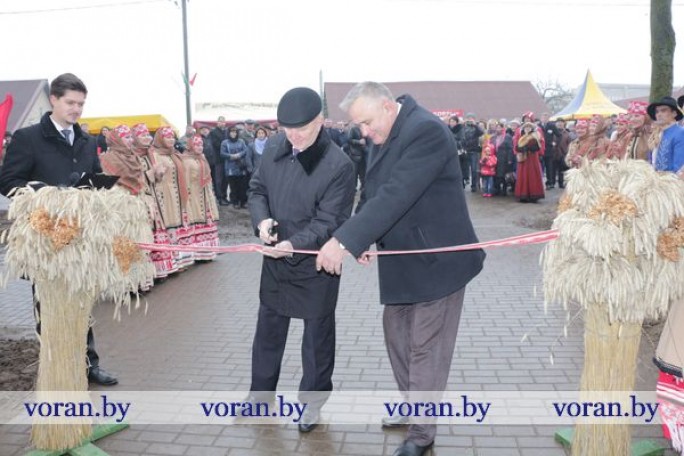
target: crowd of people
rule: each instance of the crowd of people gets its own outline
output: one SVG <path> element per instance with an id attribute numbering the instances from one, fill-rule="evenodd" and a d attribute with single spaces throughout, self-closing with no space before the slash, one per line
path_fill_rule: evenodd
<path id="1" fill-rule="evenodd" d="M 595 115 L 590 118 L 567 121 L 563 119 L 552 121 L 548 113 L 544 113 L 538 121 L 532 112 L 524 113 L 521 119 L 477 121 L 475 113 L 467 113 L 464 120 L 455 115 L 445 119 L 456 140 L 463 178 L 463 187 L 470 186 L 472 192 L 482 191 L 482 197 L 514 195 L 520 202 L 535 202 L 545 197 L 545 190 L 565 187 L 564 173 L 569 169 L 580 167 L 584 161 L 629 158 L 649 161 L 659 170 L 678 171 L 679 167 L 672 160 L 673 147 L 680 143 L 678 129 L 668 129 L 680 121 L 679 116 L 668 116 L 667 112 L 679 109 L 684 105 L 684 98 L 666 97 L 652 104 L 640 101 L 631 101 L 627 113 L 607 117 Z"/>

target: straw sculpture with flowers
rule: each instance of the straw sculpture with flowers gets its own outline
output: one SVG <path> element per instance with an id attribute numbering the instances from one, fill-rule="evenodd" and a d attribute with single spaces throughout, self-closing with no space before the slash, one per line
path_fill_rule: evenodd
<path id="1" fill-rule="evenodd" d="M 580 168 L 568 171 L 568 184 L 552 228 L 559 229 L 559 238 L 547 245 L 542 256 L 545 302 L 578 303 L 583 307 L 585 316 L 585 351 L 584 368 L 581 379 L 581 391 L 633 391 L 637 356 L 643 319 L 658 319 L 667 313 L 670 303 L 684 295 L 684 266 L 681 253 L 684 246 L 684 183 L 672 173 L 658 173 L 646 162 L 638 160 L 584 162 Z M 576 426 L 572 455 L 630 454 L 630 429 L 628 424 L 580 424 Z"/>
<path id="2" fill-rule="evenodd" d="M 12 199 L 8 215 L 13 224 L 3 237 L 8 244 L 6 258 L 6 277 L 22 277 L 31 280 L 35 286 L 35 297 L 41 304 L 40 360 L 36 388 L 37 399 L 51 401 L 87 399 L 86 337 L 92 307 L 98 299 L 111 300 L 115 303 L 115 317 L 119 317 L 122 306 L 131 306 L 131 292 L 135 292 L 155 273 L 152 266 L 135 244 L 141 242 L 152 242 L 146 207 L 142 201 L 119 190 L 86 190 L 45 187 L 36 191 L 28 187 L 18 190 Z M 33 425 L 32 441 L 39 450 L 61 450 L 78 446 L 90 437 L 91 423 L 87 420 L 67 422 L 61 421 L 43 421 Z"/>

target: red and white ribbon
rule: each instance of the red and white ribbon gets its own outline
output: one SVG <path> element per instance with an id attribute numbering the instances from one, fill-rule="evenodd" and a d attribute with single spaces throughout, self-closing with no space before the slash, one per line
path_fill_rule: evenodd
<path id="1" fill-rule="evenodd" d="M 418 254 L 454 252 L 489 248 L 546 243 L 559 237 L 559 230 L 548 230 L 496 240 L 470 244 L 418 250 L 397 250 L 369 251 L 364 253 L 371 256 Z M 220 253 L 238 253 L 255 252 L 262 253 L 264 249 L 277 250 L 267 246 L 252 243 L 229 246 L 208 247 L 172 245 L 148 244 L 137 244 L 141 249 L 151 251 L 205 252 Z M 282 250 L 290 253 L 309 254 L 314 255 L 318 254 L 318 250 Z"/>

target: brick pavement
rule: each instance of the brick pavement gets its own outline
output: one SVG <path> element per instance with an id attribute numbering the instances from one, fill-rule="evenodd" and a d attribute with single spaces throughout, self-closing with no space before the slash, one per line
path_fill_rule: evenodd
<path id="1" fill-rule="evenodd" d="M 258 304 L 259 256 L 251 253 L 219 257 L 214 263 L 199 265 L 157 287 L 147 297 L 147 314 L 140 310 L 123 315 L 121 322 L 112 321 L 112 307 L 105 304 L 95 308 L 96 336 L 103 366 L 119 374 L 117 390 L 248 390 L 250 378 L 250 349 Z M 542 277 L 538 261 L 541 245 L 490 250 L 483 271 L 468 287 L 448 389 L 454 390 L 577 390 L 583 355 L 581 321 L 571 325 L 567 339 L 562 337 L 566 311 L 553 306 L 544 314 L 541 285 Z M 299 435 L 295 425 L 200 425 L 168 426 L 138 425 L 98 442 L 99 447 L 115 456 L 150 455 L 338 455 L 388 455 L 402 441 L 403 431 L 382 431 L 379 425 L 325 425 L 307 435 Z M 350 262 L 345 266 L 337 312 L 337 357 L 334 378 L 335 390 L 395 389 L 395 385 L 384 348 L 375 267 L 363 268 Z M 440 426 L 433 455 L 553 456 L 566 454 L 553 439 L 554 426 L 458 426 Z M 524 218 L 530 221 L 552 208 L 559 194 L 555 189 L 542 204 L 524 205 L 509 199 L 485 199 L 471 193 L 466 194 L 480 240 L 490 240 L 533 231 L 513 223 Z M 0 321 L 19 326 L 31 326 L 30 290 L 24 283 L 14 283 L 0 295 Z M 300 358 L 301 322 L 293 321 L 278 389 L 296 391 L 301 373 Z M 0 426 L 0 455 L 12 456 L 24 453 L 30 430 L 21 426 Z M 639 386 L 652 390 L 656 374 L 649 361 L 652 350 L 644 343 L 639 371 Z M 637 436 L 660 437 L 658 426 L 643 426 L 634 430 Z M 555 363 L 549 361 L 552 345 Z"/>

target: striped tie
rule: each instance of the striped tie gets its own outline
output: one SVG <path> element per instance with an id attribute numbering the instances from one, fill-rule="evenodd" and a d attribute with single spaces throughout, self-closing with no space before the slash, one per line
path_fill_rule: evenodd
<path id="1" fill-rule="evenodd" d="M 71 134 L 71 130 L 67 129 L 65 129 L 61 131 L 64 137 L 69 145 L 72 145 L 70 138 Z"/>

